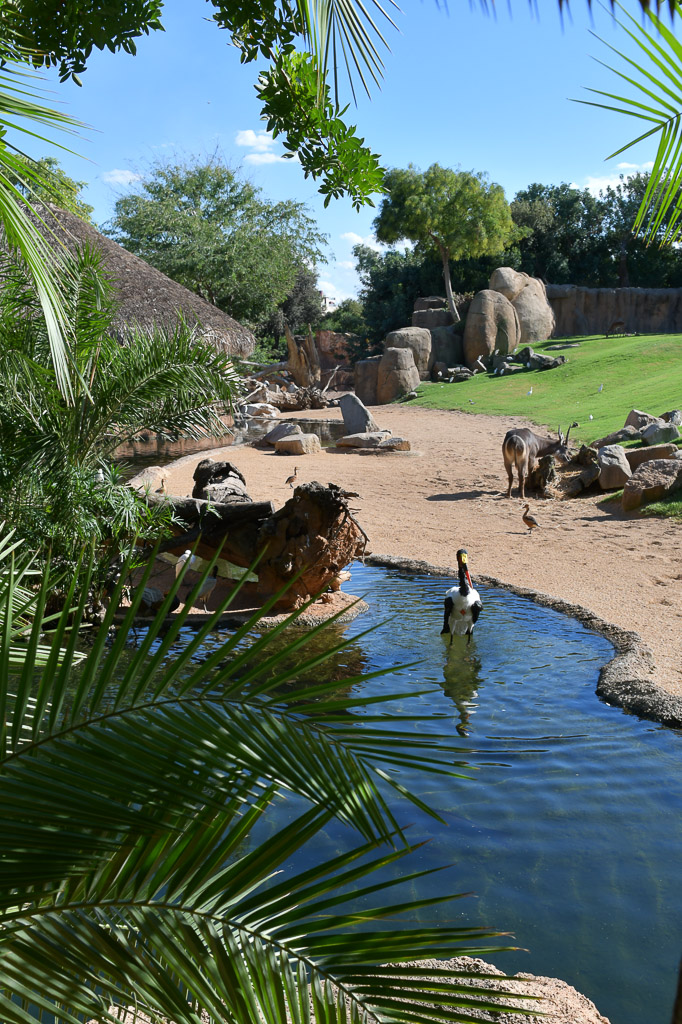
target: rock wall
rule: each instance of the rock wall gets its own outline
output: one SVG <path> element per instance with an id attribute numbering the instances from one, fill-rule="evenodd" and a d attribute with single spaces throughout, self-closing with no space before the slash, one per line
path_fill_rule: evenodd
<path id="1" fill-rule="evenodd" d="M 579 335 L 604 334 L 615 321 L 624 320 L 626 331 L 632 333 L 682 333 L 682 289 L 606 288 L 593 289 L 572 285 L 548 285 L 546 287 L 547 297 L 554 314 L 556 322 L 554 337 Z"/>

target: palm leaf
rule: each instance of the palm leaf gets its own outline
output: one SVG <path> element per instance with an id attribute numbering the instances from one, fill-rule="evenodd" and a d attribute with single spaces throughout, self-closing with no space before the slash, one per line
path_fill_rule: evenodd
<path id="1" fill-rule="evenodd" d="M 658 240 L 660 244 L 671 244 L 679 238 L 682 226 L 679 222 L 682 205 L 682 47 L 673 33 L 655 12 L 647 7 L 646 16 L 656 35 L 650 32 L 619 5 L 632 27 L 617 19 L 619 25 L 636 46 L 651 70 L 608 44 L 609 48 L 632 69 L 631 75 L 610 66 L 609 69 L 634 90 L 634 94 L 622 95 L 594 89 L 588 90 L 613 102 L 577 101 L 629 116 L 651 124 L 649 128 L 611 154 L 609 160 L 648 138 L 659 135 L 658 148 L 648 184 L 633 229 L 636 233 L 641 231 L 647 242 Z M 679 2 L 675 0 L 670 12 L 678 15 L 682 12 Z"/>

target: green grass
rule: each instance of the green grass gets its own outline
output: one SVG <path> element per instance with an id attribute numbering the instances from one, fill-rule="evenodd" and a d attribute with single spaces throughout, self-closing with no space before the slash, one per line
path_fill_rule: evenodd
<path id="1" fill-rule="evenodd" d="M 429 408 L 523 417 L 556 430 L 559 423 L 564 430 L 576 419 L 580 426 L 570 434 L 576 441 L 589 442 L 622 427 L 630 410 L 636 408 L 656 415 L 679 406 L 682 393 L 682 335 L 643 335 L 632 337 L 606 339 L 601 336 L 590 336 L 560 340 L 580 342 L 579 348 L 545 352 L 549 355 L 566 355 L 568 362 L 557 369 L 546 371 L 528 371 L 511 376 L 496 377 L 481 373 L 465 383 L 449 384 L 423 382 L 418 389 L 418 398 L 409 403 Z M 558 343 L 555 339 L 533 345 L 534 350 L 542 352 L 551 344 Z M 533 395 L 526 395 L 532 385 Z"/>
<path id="2" fill-rule="evenodd" d="M 659 501 L 654 502 L 644 505 L 640 510 L 641 514 L 645 516 L 661 516 L 682 521 L 682 491 L 678 489 Z"/>

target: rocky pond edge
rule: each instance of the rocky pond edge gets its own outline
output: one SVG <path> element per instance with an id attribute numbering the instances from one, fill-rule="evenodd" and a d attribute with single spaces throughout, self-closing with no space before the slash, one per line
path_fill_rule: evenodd
<path id="1" fill-rule="evenodd" d="M 614 657 L 601 667 L 596 688 L 596 695 L 605 702 L 645 719 L 676 729 L 682 728 L 682 697 L 669 693 L 655 683 L 656 667 L 652 651 L 638 633 L 626 630 L 601 618 L 588 608 L 563 599 L 486 575 L 476 574 L 476 580 L 487 586 L 502 589 L 578 620 L 588 629 L 605 637 L 615 648 Z M 418 573 L 455 578 L 457 574 L 452 567 L 436 566 L 424 561 L 377 553 L 366 555 L 364 563 Z"/>

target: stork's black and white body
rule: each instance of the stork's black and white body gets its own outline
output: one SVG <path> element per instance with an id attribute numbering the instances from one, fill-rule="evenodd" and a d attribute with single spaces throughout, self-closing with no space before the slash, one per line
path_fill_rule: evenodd
<path id="1" fill-rule="evenodd" d="M 482 605 L 479 594 L 473 586 L 467 563 L 468 556 L 466 550 L 460 549 L 457 553 L 459 584 L 447 591 L 444 603 L 444 622 L 441 635 L 449 632 L 451 645 L 454 635 L 467 636 L 467 643 L 470 643 L 472 631 L 482 609 Z"/>

